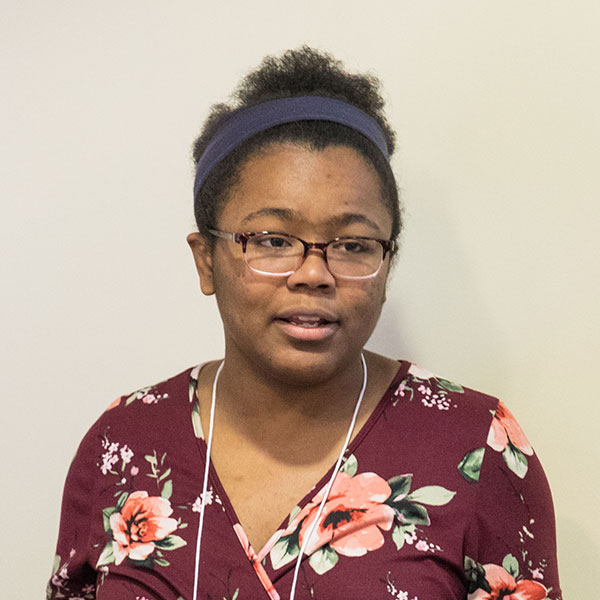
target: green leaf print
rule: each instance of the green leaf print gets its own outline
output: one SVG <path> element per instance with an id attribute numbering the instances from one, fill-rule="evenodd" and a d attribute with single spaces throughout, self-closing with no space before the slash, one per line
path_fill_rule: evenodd
<path id="1" fill-rule="evenodd" d="M 197 376 L 198 372 L 196 368 L 191 371 L 189 382 L 188 385 L 189 402 L 192 403 L 194 399 L 195 392 L 197 385 L 198 381 L 197 380 Z"/>
<path id="2" fill-rule="evenodd" d="M 404 546 L 405 541 L 405 537 L 404 533 L 405 531 L 403 526 L 397 525 L 393 530 L 392 535 L 392 539 L 396 545 L 396 549 L 399 550 Z"/>
<path id="3" fill-rule="evenodd" d="M 517 560 L 512 554 L 508 554 L 503 558 L 502 566 L 512 577 L 516 579 L 519 574 L 519 565 Z"/>
<path id="4" fill-rule="evenodd" d="M 485 451 L 485 448 L 478 448 L 467 453 L 462 459 L 457 467 L 462 476 L 470 483 L 477 483 L 480 477 L 480 473 Z"/>
<path id="5" fill-rule="evenodd" d="M 309 558 L 309 563 L 312 568 L 317 574 L 322 575 L 332 569 L 337 564 L 339 557 L 335 550 L 328 545 L 326 545 L 311 554 Z"/>
<path id="6" fill-rule="evenodd" d="M 116 510 L 120 511 L 120 510 L 123 506 L 125 503 L 129 495 L 129 493 L 125 491 L 120 494 L 116 504 Z"/>
<path id="7" fill-rule="evenodd" d="M 161 497 L 168 499 L 170 499 L 171 496 L 173 491 L 173 487 L 172 480 L 167 480 L 164 485 L 161 491 Z"/>
<path id="8" fill-rule="evenodd" d="M 407 501 L 419 502 L 419 503 L 437 506 L 445 505 L 452 500 L 456 493 L 441 486 L 433 485 L 431 486 L 426 486 L 418 489 L 410 493 L 406 498 Z"/>
<path id="9" fill-rule="evenodd" d="M 401 516 L 401 521 L 405 524 L 430 525 L 430 521 L 427 510 L 425 507 L 419 504 L 414 504 L 405 500 L 395 503 L 393 506 Z"/>
<path id="10" fill-rule="evenodd" d="M 526 456 L 517 448 L 510 443 L 508 445 L 502 454 L 504 461 L 510 470 L 520 478 L 522 479 L 526 476 L 528 469 L 528 462 Z"/>
<path id="11" fill-rule="evenodd" d="M 195 402 L 192 411 L 192 421 L 194 433 L 197 439 L 204 439 L 204 435 L 200 418 L 199 410 L 199 406 L 198 402 Z"/>
<path id="12" fill-rule="evenodd" d="M 59 554 L 56 554 L 54 560 L 52 571 L 52 575 L 56 574 L 60 566 L 61 562 L 61 558 Z"/>
<path id="13" fill-rule="evenodd" d="M 465 555 L 464 562 L 464 566 L 465 576 L 468 583 L 467 592 L 471 594 L 479 589 L 489 593 L 491 592 L 491 588 L 485 577 L 485 571 L 484 567 L 473 559 Z"/>
<path id="14" fill-rule="evenodd" d="M 169 466 L 166 471 L 159 476 L 158 479 L 159 482 L 167 478 L 171 473 L 171 469 Z"/>
<path id="15" fill-rule="evenodd" d="M 125 402 L 125 406 L 129 405 L 137 399 L 142 398 L 155 386 L 147 386 L 136 391 L 131 394 L 127 398 Z"/>
<path id="16" fill-rule="evenodd" d="M 115 513 L 120 511 L 115 507 L 109 507 L 102 510 L 103 524 L 105 532 L 109 532 L 111 530 L 110 521 L 110 516 Z"/>
<path id="17" fill-rule="evenodd" d="M 451 392 L 464 393 L 464 389 L 461 385 L 442 378 L 436 378 L 439 385 L 443 388 Z"/>
<path id="18" fill-rule="evenodd" d="M 156 540 L 153 542 L 156 547 L 165 550 L 170 551 L 187 545 L 187 542 L 177 535 L 172 534 L 161 540 Z"/>
<path id="19" fill-rule="evenodd" d="M 277 569 L 293 561 L 298 556 L 300 549 L 298 541 L 298 532 L 295 532 L 287 536 L 280 538 L 276 544 L 273 547 L 270 553 L 271 562 L 273 569 Z"/>
<path id="20" fill-rule="evenodd" d="M 136 398 L 137 396 L 137 392 L 136 392 L 127 397 L 125 404 L 125 406 L 127 406 L 131 404 Z"/>
<path id="21" fill-rule="evenodd" d="M 100 555 L 96 564 L 96 569 L 100 566 L 110 564 L 114 562 L 115 558 L 113 550 L 113 542 L 109 541 L 105 546 L 101 554 Z"/>
<path id="22" fill-rule="evenodd" d="M 393 501 L 398 498 L 402 499 L 409 493 L 412 482 L 412 475 L 408 474 L 393 477 L 387 482 L 390 487 L 392 491 L 391 495 L 387 502 Z"/>
<path id="23" fill-rule="evenodd" d="M 288 521 L 288 527 L 296 517 L 301 511 L 301 507 L 299 506 L 295 506 L 290 513 Z"/>
<path id="24" fill-rule="evenodd" d="M 352 453 L 346 460 L 340 469 L 340 472 L 347 473 L 351 478 L 355 475 L 358 469 L 358 463 L 356 458 Z"/>
<path id="25" fill-rule="evenodd" d="M 126 560 L 129 565 L 142 569 L 154 569 L 157 564 L 161 566 L 169 566 L 169 565 L 168 561 L 163 561 L 168 563 L 167 565 L 161 564 L 157 562 L 159 559 L 154 558 L 152 555 L 143 560 L 139 560 L 133 559 L 128 556 Z"/>

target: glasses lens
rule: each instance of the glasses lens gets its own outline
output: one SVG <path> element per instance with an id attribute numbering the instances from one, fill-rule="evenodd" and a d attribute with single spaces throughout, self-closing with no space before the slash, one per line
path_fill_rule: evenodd
<path id="1" fill-rule="evenodd" d="M 245 257 L 248 265 L 253 270 L 265 273 L 279 274 L 291 272 L 298 268 L 302 260 L 304 252 L 304 245 L 297 239 L 280 234 L 260 234 L 252 237 L 248 240 Z"/>
<path id="2" fill-rule="evenodd" d="M 335 275 L 350 277 L 365 277 L 374 274 L 380 267 L 383 257 L 383 248 L 381 244 L 375 240 L 370 239 L 350 238 L 344 238 L 334 241 L 328 246 L 327 255 L 328 264 L 331 272 Z"/>

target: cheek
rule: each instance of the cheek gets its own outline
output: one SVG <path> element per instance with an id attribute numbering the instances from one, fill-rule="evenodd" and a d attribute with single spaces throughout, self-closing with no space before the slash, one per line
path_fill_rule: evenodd
<path id="1" fill-rule="evenodd" d="M 382 305 L 385 300 L 385 280 L 381 280 L 377 279 L 366 285 L 364 281 L 354 285 L 354 289 L 348 289 L 352 292 L 349 298 L 349 303 L 352 307 L 352 312 L 360 318 L 365 324 L 377 321 Z"/>
<path id="2" fill-rule="evenodd" d="M 231 261 L 227 260 L 222 265 L 217 264 L 214 273 L 215 293 L 220 312 L 226 325 L 236 322 L 241 325 L 251 325 L 254 318 L 268 311 L 269 300 L 273 297 L 276 288 L 282 282 L 266 277 L 261 277 L 249 271 L 241 260 Z"/>
<path id="3" fill-rule="evenodd" d="M 232 292 L 239 290 L 243 284 L 243 280 L 245 276 L 245 265 L 242 259 L 234 256 L 229 252 L 222 252 L 216 252 L 213 258 L 213 278 L 217 299 L 221 296 L 229 298 Z"/>

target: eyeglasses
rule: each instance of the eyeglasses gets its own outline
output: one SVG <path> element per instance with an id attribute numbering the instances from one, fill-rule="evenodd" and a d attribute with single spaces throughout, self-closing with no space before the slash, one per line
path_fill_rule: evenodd
<path id="1" fill-rule="evenodd" d="M 387 253 L 394 249 L 394 241 L 360 236 L 339 237 L 325 243 L 317 242 L 307 242 L 293 235 L 276 232 L 261 231 L 257 232 L 232 233 L 211 229 L 210 233 L 216 237 L 230 240 L 242 245 L 244 261 L 252 271 L 269 276 L 289 276 L 301 267 L 309 251 L 314 248 L 322 251 L 330 272 L 336 277 L 352 279 L 363 279 L 375 277 L 379 271 Z"/>

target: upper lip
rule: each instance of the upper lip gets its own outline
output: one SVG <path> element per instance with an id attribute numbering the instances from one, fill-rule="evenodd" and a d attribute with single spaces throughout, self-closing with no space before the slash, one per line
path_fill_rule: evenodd
<path id="1" fill-rule="evenodd" d="M 313 318 L 316 320 L 321 320 L 329 322 L 338 322 L 339 318 L 333 313 L 329 311 L 321 309 L 308 309 L 304 308 L 302 309 L 290 309 L 276 315 L 275 319 L 289 320 L 290 318 L 295 317 Z"/>

